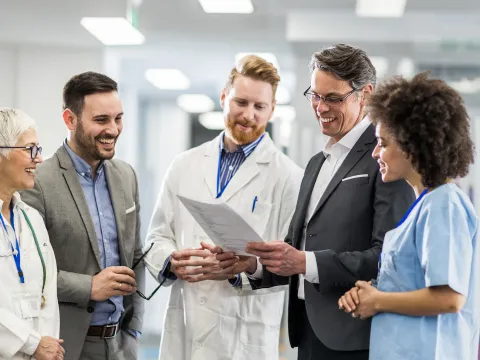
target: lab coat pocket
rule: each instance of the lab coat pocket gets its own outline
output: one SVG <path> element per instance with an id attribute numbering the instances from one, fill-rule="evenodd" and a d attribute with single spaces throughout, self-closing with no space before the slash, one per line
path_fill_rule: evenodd
<path id="1" fill-rule="evenodd" d="M 280 327 L 284 303 L 285 293 L 283 292 L 266 293 L 259 295 L 250 295 L 243 298 L 243 315 L 244 319 L 241 324 L 240 335 L 241 342 L 245 345 L 253 347 L 265 347 L 278 346 Z"/>

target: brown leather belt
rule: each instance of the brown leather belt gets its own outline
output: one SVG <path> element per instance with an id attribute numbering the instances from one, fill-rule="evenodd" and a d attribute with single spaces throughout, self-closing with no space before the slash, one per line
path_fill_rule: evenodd
<path id="1" fill-rule="evenodd" d="M 88 329 L 87 336 L 92 336 L 99 337 L 103 339 L 106 339 L 115 337 L 119 329 L 119 324 L 117 323 L 118 324 L 114 324 L 102 326 L 90 326 Z"/>

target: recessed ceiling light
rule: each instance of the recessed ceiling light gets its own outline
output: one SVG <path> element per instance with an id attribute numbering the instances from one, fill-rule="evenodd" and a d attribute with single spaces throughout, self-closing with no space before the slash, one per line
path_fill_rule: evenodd
<path id="1" fill-rule="evenodd" d="M 145 77 L 151 84 L 159 89 L 166 90 L 184 90 L 190 88 L 190 81 L 180 70 L 176 69 L 148 69 L 145 73 Z"/>
<path id="2" fill-rule="evenodd" d="M 182 94 L 177 99 L 177 104 L 180 108 L 189 113 L 203 113 L 212 111 L 215 107 L 215 103 L 211 98 L 206 95 L 202 94 Z"/>
<path id="3" fill-rule="evenodd" d="M 232 13 L 241 14 L 248 14 L 253 12 L 254 10 L 251 0 L 199 0 L 200 3 L 203 9 L 206 13 L 225 13 L 234 14 Z"/>
<path id="4" fill-rule="evenodd" d="M 404 13 L 406 4 L 406 0 L 357 0 L 356 7 L 356 14 L 361 17 L 402 17 Z"/>
<path id="5" fill-rule="evenodd" d="M 145 38 L 139 30 L 132 26 L 132 24 L 122 17 L 83 17 L 80 22 L 83 27 L 105 45 L 138 45 L 144 43 Z"/>

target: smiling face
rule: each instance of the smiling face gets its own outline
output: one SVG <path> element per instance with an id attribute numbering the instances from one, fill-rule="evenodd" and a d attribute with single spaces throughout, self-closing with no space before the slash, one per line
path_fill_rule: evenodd
<path id="1" fill-rule="evenodd" d="M 70 147 L 88 163 L 93 166 L 103 160 L 111 159 L 115 154 L 115 147 L 117 140 L 123 129 L 123 112 L 121 102 L 117 92 L 113 92 L 97 93 L 85 96 L 84 100 L 84 104 L 81 116 L 77 117 L 73 112 L 68 109 L 64 110 L 64 119 L 72 135 L 69 142 Z"/>
<path id="2" fill-rule="evenodd" d="M 412 178 L 412 174 L 417 174 L 406 154 L 401 150 L 395 139 L 384 125 L 380 121 L 376 126 L 376 130 L 377 144 L 373 152 L 372 157 L 378 161 L 383 182 L 390 182 L 403 179 L 408 180 Z"/>
<path id="3" fill-rule="evenodd" d="M 0 181 L 4 191 L 11 194 L 17 191 L 34 188 L 34 181 L 35 171 L 37 164 L 42 162 L 44 158 L 39 154 L 33 161 L 31 158 L 31 153 L 29 149 L 21 149 L 15 148 L 10 151 L 8 158 L 0 157 Z M 36 131 L 32 129 L 25 132 L 21 137 L 15 146 L 27 147 L 34 145 L 38 145 L 38 140 Z"/>
<path id="4" fill-rule="evenodd" d="M 373 91 L 373 85 L 369 84 L 362 89 L 353 93 L 347 97 L 344 101 L 337 104 L 327 104 L 322 100 L 318 101 L 312 100 L 311 105 L 315 115 L 320 125 L 323 134 L 333 138 L 337 142 L 357 124 L 362 120 L 365 103 L 365 96 Z M 342 98 L 347 94 L 353 90 L 347 81 L 340 80 L 332 74 L 323 70 L 315 69 L 312 74 L 311 79 L 311 91 L 321 96 L 333 98 Z"/>
<path id="5" fill-rule="evenodd" d="M 264 81 L 256 80 L 246 76 L 238 75 L 235 79 L 231 87 L 223 90 L 221 97 L 221 103 L 224 115 L 226 128 L 225 132 L 227 137 L 231 139 L 237 145 L 245 145 L 253 142 L 259 138 L 264 132 L 271 117 L 272 117 L 275 105 L 272 85 Z"/>

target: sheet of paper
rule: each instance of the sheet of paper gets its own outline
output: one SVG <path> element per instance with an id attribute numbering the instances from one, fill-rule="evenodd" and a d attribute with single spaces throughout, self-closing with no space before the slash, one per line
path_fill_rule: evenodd
<path id="1" fill-rule="evenodd" d="M 212 241 L 219 246 L 225 251 L 232 251 L 239 255 L 251 255 L 244 252 L 248 242 L 261 242 L 263 240 L 253 228 L 237 213 L 227 204 L 223 202 L 215 203 L 205 203 L 190 199 L 177 195 L 177 196 Z"/>

